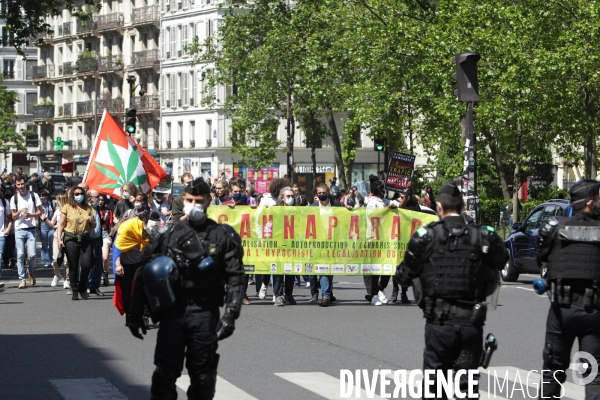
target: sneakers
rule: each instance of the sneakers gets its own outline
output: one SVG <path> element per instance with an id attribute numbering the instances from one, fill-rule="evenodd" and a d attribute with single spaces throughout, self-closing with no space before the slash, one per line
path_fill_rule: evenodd
<path id="1" fill-rule="evenodd" d="M 73 294 L 73 290 L 69 288 L 68 293 L 67 291 L 67 295 L 72 295 Z"/>
<path id="2" fill-rule="evenodd" d="M 72 300 L 79 300 L 77 291 L 69 291 L 69 293 L 72 293 Z"/>
<path id="3" fill-rule="evenodd" d="M 297 305 L 297 303 L 292 295 L 288 295 L 290 296 L 284 296 L 285 300 L 285 304 L 288 305 Z"/>
<path id="4" fill-rule="evenodd" d="M 31 274 L 28 274 L 28 278 L 31 285 L 34 286 L 36 285 L 36 279 L 33 274 L 29 273 Z"/>
<path id="5" fill-rule="evenodd" d="M 85 292 L 81 292 L 80 295 L 82 300 L 87 300 L 89 296 L 90 295 L 86 292 L 88 291 L 83 291 Z M 74 295 L 75 297 L 75 294 Z"/>
<path id="6" fill-rule="evenodd" d="M 56 287 L 60 278 L 55 275 L 53 278 L 52 282 L 51 283 L 51 287 Z"/>
<path id="7" fill-rule="evenodd" d="M 5 287 L 5 282 L 0 282 L 0 289 Z"/>
<path id="8" fill-rule="evenodd" d="M 309 301 L 309 302 L 316 303 L 318 302 L 318 295 L 312 295 L 310 300 Z"/>
<path id="9" fill-rule="evenodd" d="M 372 300 L 373 296 L 371 294 L 367 294 L 364 296 L 366 301 L 370 303 Z"/>
<path id="10" fill-rule="evenodd" d="M 243 304 L 247 305 L 251 304 L 251 302 L 247 295 L 245 293 L 243 300 Z"/>
<path id="11" fill-rule="evenodd" d="M 20 289 L 25 289 L 26 287 L 26 282 L 25 280 L 21 280 L 18 287 Z"/>
<path id="12" fill-rule="evenodd" d="M 385 295 L 384 291 L 379 291 L 378 295 L 379 299 L 383 305 L 388 303 L 388 300 L 386 296 Z"/>
<path id="13" fill-rule="evenodd" d="M 331 303 L 329 298 L 322 298 L 322 301 L 319 303 L 320 307 L 326 307 L 330 306 Z"/>
<path id="14" fill-rule="evenodd" d="M 108 272 L 103 272 L 103 286 L 105 287 L 109 286 L 109 279 Z"/>
<path id="15" fill-rule="evenodd" d="M 380 301 L 380 300 L 378 296 L 373 296 L 372 301 L 371 299 L 371 304 L 375 306 L 380 306 L 384 304 Z"/>
<path id="16" fill-rule="evenodd" d="M 63 285 L 63 289 L 71 289 L 70 282 L 67 280 L 65 280 Z"/>
<path id="17" fill-rule="evenodd" d="M 259 299 L 264 300 L 266 298 L 267 288 L 264 283 L 263 283 L 260 289 L 259 294 Z"/>
<path id="18" fill-rule="evenodd" d="M 305 286 L 307 287 L 305 288 L 310 288 L 310 281 L 307 281 Z"/>
<path id="19" fill-rule="evenodd" d="M 276 298 L 274 304 L 276 306 L 283 306 L 285 305 L 284 301 L 284 297 L 282 296 L 280 296 Z"/>
<path id="20" fill-rule="evenodd" d="M 249 286 L 250 285 L 257 283 L 255 281 L 254 275 L 249 275 L 248 282 Z"/>

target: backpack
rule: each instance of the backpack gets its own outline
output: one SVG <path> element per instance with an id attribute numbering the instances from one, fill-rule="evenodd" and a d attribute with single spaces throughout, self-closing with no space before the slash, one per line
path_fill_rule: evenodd
<path id="1" fill-rule="evenodd" d="M 30 195 L 33 200 L 34 206 L 36 209 L 39 204 L 36 203 L 36 198 L 35 193 L 30 191 Z M 19 196 L 18 191 L 16 191 L 12 198 L 14 200 L 13 205 L 14 203 L 14 208 L 17 209 L 17 196 Z"/>

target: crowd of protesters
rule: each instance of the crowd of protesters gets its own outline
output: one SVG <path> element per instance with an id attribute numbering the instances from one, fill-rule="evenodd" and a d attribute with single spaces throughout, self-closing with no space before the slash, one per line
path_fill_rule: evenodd
<path id="1" fill-rule="evenodd" d="M 28 177 L 18 170 L 16 174 L 2 173 L 0 213 L 4 214 L 0 227 L 0 278 L 3 266 L 18 269 L 20 289 L 36 285 L 35 271 L 36 259 L 35 244 L 38 237 L 41 243 L 41 260 L 44 268 L 53 268 L 54 276 L 50 285 L 55 288 L 61 282 L 73 300 L 87 299 L 90 294 L 105 296 L 102 288 L 110 285 L 109 274 L 112 265 L 114 276 L 120 287 L 115 304 L 123 314 L 131 296 L 130 290 L 133 273 L 138 266 L 127 263 L 127 254 L 133 251 L 140 251 L 147 242 L 151 230 L 172 220 L 185 218 L 182 194 L 174 197 L 163 190 L 155 190 L 149 197 L 129 181 L 121 187 L 119 199 L 89 189 L 77 173 L 68 178 L 66 193 L 53 195 L 55 190 L 51 175 L 45 173 L 41 180 L 37 174 Z M 334 177 L 328 184 L 319 183 L 310 194 L 297 184 L 292 185 L 287 177 L 272 179 L 266 193 L 257 194 L 253 184 L 240 177 L 227 179 L 223 174 L 219 180 L 209 183 L 213 199 L 211 204 L 233 207 L 343 207 L 350 211 L 361 207 L 374 208 L 391 207 L 420 211 L 422 207 L 435 207 L 435 200 L 430 186 L 424 187 L 420 196 L 413 195 L 410 187 L 389 199 L 383 181 L 373 174 L 369 179 L 369 193 L 361 193 L 356 186 L 341 190 Z M 326 308 L 335 302 L 332 276 L 250 275 L 246 287 L 247 292 L 250 284 L 256 285 L 256 296 L 262 300 L 266 299 L 269 285 L 273 287 L 273 302 L 275 306 L 296 305 L 292 290 L 299 287 L 310 288 L 310 301 Z M 409 302 L 405 288 L 400 288 L 394 278 L 392 293 L 388 299 L 385 292 L 391 276 L 364 276 L 367 302 L 377 306 L 396 301 Z M 186 172 L 181 177 L 181 183 L 185 186 L 195 178 Z M 252 304 L 246 292 L 243 303 Z"/>

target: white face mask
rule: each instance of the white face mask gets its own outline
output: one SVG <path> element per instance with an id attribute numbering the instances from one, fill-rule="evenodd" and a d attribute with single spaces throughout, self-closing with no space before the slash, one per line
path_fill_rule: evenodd
<path id="1" fill-rule="evenodd" d="M 285 199 L 285 204 L 289 206 L 292 206 L 293 205 L 295 201 L 293 197 L 290 197 Z"/>
<path id="2" fill-rule="evenodd" d="M 183 210 L 185 215 L 188 216 L 189 220 L 193 222 L 197 222 L 203 219 L 206 215 L 203 206 L 199 204 L 185 203 L 184 206 Z"/>
<path id="3" fill-rule="evenodd" d="M 135 209 L 139 209 L 138 210 L 142 208 L 143 206 L 143 204 L 141 203 L 134 203 L 134 205 Z"/>
<path id="4" fill-rule="evenodd" d="M 124 199 L 128 199 L 130 198 L 130 194 L 128 193 L 123 193 L 123 197 Z"/>

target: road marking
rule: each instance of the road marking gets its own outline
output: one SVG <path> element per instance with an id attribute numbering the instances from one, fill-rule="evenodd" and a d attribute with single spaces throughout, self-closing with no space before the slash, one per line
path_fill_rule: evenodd
<path id="1" fill-rule="evenodd" d="M 527 288 L 519 286 L 515 286 L 514 288 L 519 289 L 530 291 L 533 291 L 534 293 L 534 289 L 530 288 Z"/>
<path id="2" fill-rule="evenodd" d="M 229 400 L 233 399 L 238 400 L 259 400 L 242 390 L 237 387 L 226 380 L 218 376 L 216 386 L 216 392 L 213 400 Z M 183 375 L 177 380 L 176 385 L 180 388 L 185 392 L 187 392 L 187 390 L 190 385 L 190 380 L 188 375 Z"/>
<path id="3" fill-rule="evenodd" d="M 321 372 L 303 372 L 301 373 L 275 373 L 275 375 L 280 377 L 320 396 L 330 400 L 339 400 L 341 392 L 341 380 Z M 355 397 L 354 390 L 351 398 L 368 399 L 383 399 L 376 395 L 373 397 L 367 397 L 365 391 L 361 389 L 360 393 L 360 397 Z M 375 389 L 380 388 L 378 383 Z"/>
<path id="4" fill-rule="evenodd" d="M 99 400 L 129 400 L 106 380 L 102 378 L 92 378 L 90 379 L 68 379 L 50 380 L 51 383 L 65 400 L 82 400 L 80 399 Z"/>

